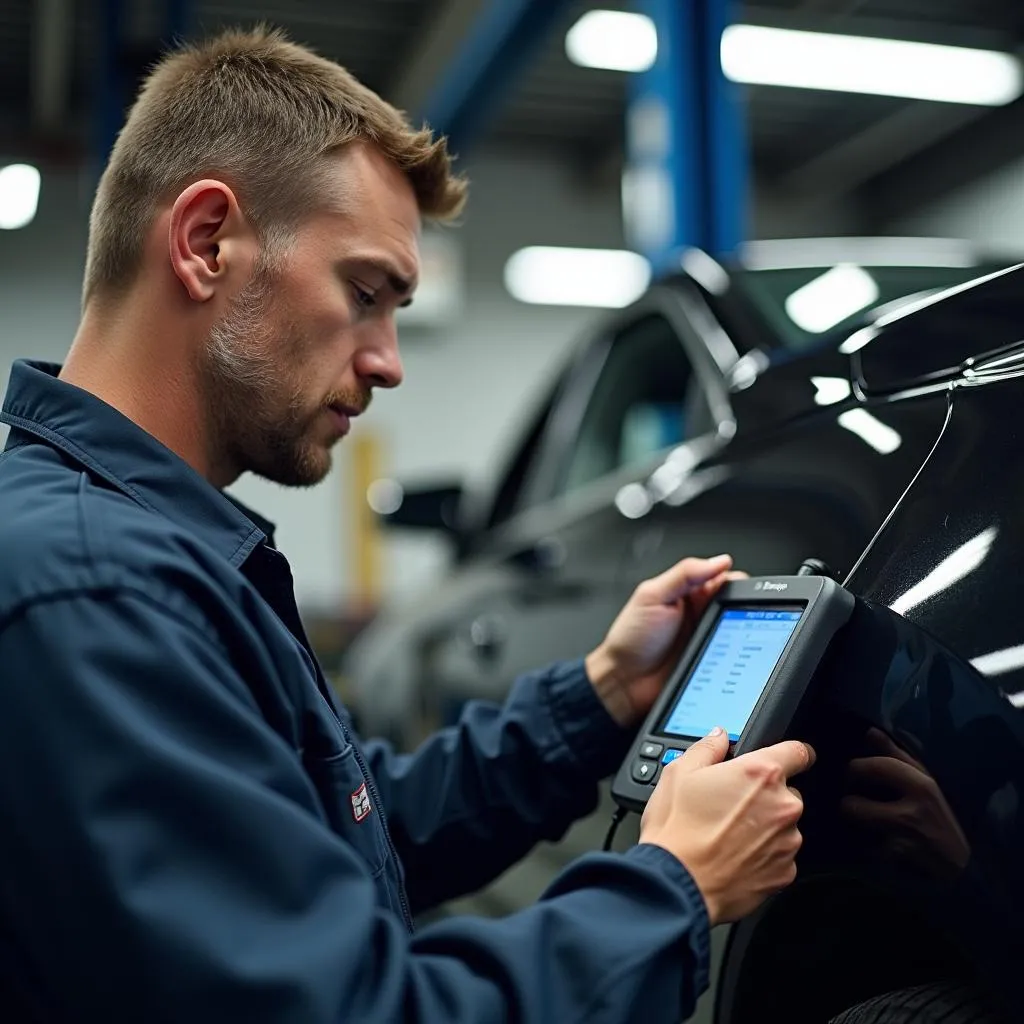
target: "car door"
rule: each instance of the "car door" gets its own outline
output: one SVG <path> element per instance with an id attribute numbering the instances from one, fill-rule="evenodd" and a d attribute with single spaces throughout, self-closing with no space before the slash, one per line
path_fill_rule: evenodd
<path id="1" fill-rule="evenodd" d="M 707 398 L 710 356 L 695 346 L 696 335 L 681 323 L 682 309 L 673 291 L 654 289 L 643 301 L 612 319 L 585 345 L 569 370 L 527 465 L 520 465 L 521 480 L 502 520 L 491 525 L 486 543 L 470 556 L 435 600 L 438 613 L 432 628 L 422 634 L 418 662 L 422 669 L 418 712 L 423 733 L 450 719 L 465 700 L 475 696 L 502 699 L 517 674 L 555 660 L 580 656 L 597 644 L 632 589 L 623 582 L 622 511 L 615 502 L 626 487 L 647 477 L 672 449 L 689 440 L 717 433 L 718 421 Z"/>

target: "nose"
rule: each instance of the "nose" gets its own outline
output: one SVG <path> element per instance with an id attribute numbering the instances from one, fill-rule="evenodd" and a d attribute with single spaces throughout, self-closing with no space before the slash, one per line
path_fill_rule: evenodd
<path id="1" fill-rule="evenodd" d="M 378 328 L 359 348 L 355 357 L 355 368 L 360 377 L 372 387 L 389 388 L 397 387 L 402 382 L 404 375 L 398 344 L 397 329 L 393 321 L 389 319 L 386 323 L 381 323 Z"/>

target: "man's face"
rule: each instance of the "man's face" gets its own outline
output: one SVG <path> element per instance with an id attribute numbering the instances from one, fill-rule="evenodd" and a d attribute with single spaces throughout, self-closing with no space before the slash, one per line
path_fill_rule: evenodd
<path id="1" fill-rule="evenodd" d="M 306 218 L 283 254 L 259 261 L 246 287 L 232 299 L 226 314 L 214 325 L 201 355 L 201 377 L 218 460 L 237 474 L 247 470 L 287 486 L 309 486 L 322 480 L 331 468 L 331 449 L 348 431 L 351 418 L 367 409 L 374 387 L 397 387 L 402 377 L 394 318 L 397 307 L 408 302 L 419 274 L 418 238 L 420 219 L 414 192 L 402 173 L 373 148 L 356 143 L 328 159 L 338 212 L 317 211 Z"/>

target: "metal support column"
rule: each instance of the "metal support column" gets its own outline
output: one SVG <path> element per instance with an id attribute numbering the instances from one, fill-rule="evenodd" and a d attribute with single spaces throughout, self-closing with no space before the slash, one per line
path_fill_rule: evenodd
<path id="1" fill-rule="evenodd" d="M 132 13 L 139 15 L 123 0 L 103 0 L 99 10 L 101 16 L 99 75 L 96 83 L 94 160 L 98 175 L 106 163 L 133 97 L 138 75 L 151 65 L 163 52 L 187 37 L 191 24 L 192 0 L 165 0 L 161 8 L 145 8 L 141 26 L 130 23 Z"/>
<path id="2" fill-rule="evenodd" d="M 566 0 L 486 0 L 484 9 L 449 65 L 449 69 L 417 113 L 437 132 L 448 136 L 451 147 L 457 152 L 465 150 L 480 134 L 487 119 L 493 116 L 505 92 L 509 91 L 524 67 L 565 12 Z"/>
<path id="3" fill-rule="evenodd" d="M 100 8 L 101 29 L 98 35 L 100 55 L 96 85 L 94 118 L 95 132 L 94 167 L 97 178 L 102 171 L 121 125 L 124 103 L 124 92 L 121 60 L 124 7 L 122 0 L 104 0 Z"/>
<path id="4" fill-rule="evenodd" d="M 189 35 L 191 28 L 192 0 L 166 0 L 166 20 L 168 32 L 167 45 L 173 45 L 181 42 Z"/>
<path id="5" fill-rule="evenodd" d="M 658 58 L 650 70 L 632 76 L 630 101 L 627 113 L 627 168 L 623 184 L 624 213 L 629 244 L 649 258 L 656 274 L 676 266 L 682 250 L 692 245 L 719 256 L 732 252 L 745 237 L 747 218 L 747 158 L 742 110 L 737 86 L 726 79 L 720 65 L 720 37 L 730 20 L 731 0 L 636 0 L 636 9 L 653 19 L 658 33 Z"/>

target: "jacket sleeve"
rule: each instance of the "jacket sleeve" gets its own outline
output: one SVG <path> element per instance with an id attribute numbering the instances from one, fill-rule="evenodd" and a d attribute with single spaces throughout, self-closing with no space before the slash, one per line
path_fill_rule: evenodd
<path id="1" fill-rule="evenodd" d="M 379 908 L 364 864 L 310 809 L 310 786 L 293 751 L 263 720 L 215 637 L 190 619 L 138 592 L 69 597 L 30 607 L 1 625 L 0 806 L 5 831 L 0 878 L 0 919 L 22 954 L 15 982 L 40 1019 L 339 1024 L 530 1022 L 640 1022 L 675 1024 L 690 1011 L 706 976 L 708 932 L 705 911 L 692 881 L 677 860 L 654 846 L 584 858 L 564 872 L 536 906 L 501 921 L 449 919 L 411 936 L 396 917 Z"/>
<path id="2" fill-rule="evenodd" d="M 478 889 L 520 860 L 539 840 L 558 841 L 573 822 L 596 809 L 599 781 L 614 772 L 627 752 L 632 735 L 613 722 L 588 681 L 582 660 L 557 664 L 518 679 L 504 706 L 481 701 L 468 702 L 456 726 L 439 731 L 412 754 L 396 755 L 387 744 L 372 740 L 363 747 L 382 798 L 393 840 L 405 866 L 407 890 L 415 913 Z"/>

